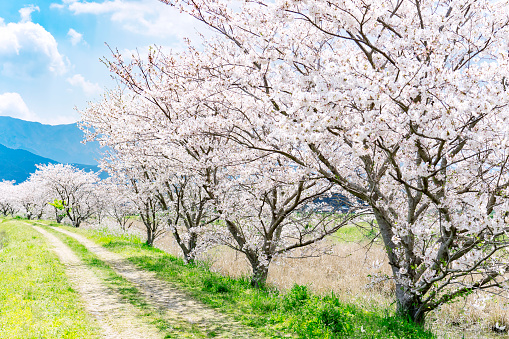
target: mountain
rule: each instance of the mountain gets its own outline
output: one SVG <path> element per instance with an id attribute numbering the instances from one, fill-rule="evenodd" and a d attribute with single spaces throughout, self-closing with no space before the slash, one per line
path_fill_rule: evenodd
<path id="1" fill-rule="evenodd" d="M 12 149 L 19 149 L 28 151 L 38 156 L 62 163 L 72 163 L 92 165 L 96 165 L 101 153 L 97 142 L 82 144 L 83 136 L 83 132 L 78 128 L 76 124 L 58 125 L 46 125 L 36 122 L 31 122 L 5 116 L 0 116 L 0 144 Z"/>
<path id="2" fill-rule="evenodd" d="M 19 149 L 13 149 L 0 145 L 0 180 L 15 180 L 17 184 L 25 181 L 30 175 L 32 173 L 36 171 L 36 165 L 41 164 L 55 164 L 59 162 L 39 156 L 27 151 Z M 73 166 L 86 171 L 98 171 L 99 169 L 97 166 L 89 165 L 72 164 Z M 101 173 L 100 177 L 104 178 L 108 174 L 104 173 Z"/>
<path id="3" fill-rule="evenodd" d="M 17 184 L 25 181 L 31 173 L 35 172 L 36 168 L 36 164 L 56 164 L 56 161 L 39 156 L 24 150 L 16 150 L 0 145 L 0 180 L 15 180 Z"/>

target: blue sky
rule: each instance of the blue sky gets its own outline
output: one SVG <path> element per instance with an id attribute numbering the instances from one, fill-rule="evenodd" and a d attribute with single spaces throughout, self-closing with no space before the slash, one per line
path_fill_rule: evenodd
<path id="1" fill-rule="evenodd" d="M 88 101 L 98 101 L 105 88 L 112 88 L 116 85 L 105 66 L 98 59 L 111 56 L 106 44 L 128 56 L 137 49 L 143 56 L 151 45 L 161 46 L 166 50 L 178 50 L 184 47 L 183 37 L 197 39 L 196 32 L 198 28 L 196 21 L 172 7 L 155 0 L 12 0 L 0 2 L 0 114 L 28 120 L 51 124 L 71 123 L 79 120 L 79 114 L 74 108 L 85 109 Z"/>

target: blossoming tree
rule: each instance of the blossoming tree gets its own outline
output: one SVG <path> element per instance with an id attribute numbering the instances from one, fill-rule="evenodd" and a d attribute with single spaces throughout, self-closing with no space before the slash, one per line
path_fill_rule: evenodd
<path id="1" fill-rule="evenodd" d="M 297 168 L 284 157 L 278 157 L 262 150 L 254 150 L 230 139 L 234 136 L 196 130 L 197 126 L 206 126 L 205 118 L 195 114 L 201 109 L 201 95 L 205 94 L 202 87 L 208 73 L 199 57 L 199 53 L 191 49 L 189 53 L 178 57 L 160 55 L 157 50 L 150 50 L 147 63 L 135 56 L 126 64 L 119 53 L 115 53 L 109 67 L 130 89 L 129 93 L 112 92 L 100 103 L 92 105 L 81 115 L 92 139 L 97 138 L 120 154 L 143 163 L 144 176 L 155 184 L 156 194 L 168 215 L 168 222 L 186 260 L 190 260 L 198 246 L 207 247 L 204 241 L 200 242 L 197 235 L 219 217 L 223 220 L 215 225 L 215 234 L 207 233 L 207 242 L 224 244 L 246 255 L 253 269 L 253 285 L 259 286 L 265 282 L 269 265 L 273 258 L 294 249 L 314 244 L 349 222 L 357 214 L 341 215 L 336 218 L 320 217 L 311 220 L 301 209 L 316 198 L 328 192 L 331 187 L 320 174 L 309 174 L 307 169 Z M 248 137 L 243 135 L 244 140 L 254 140 L 269 135 L 271 130 L 267 129 Z M 204 107 L 207 112 L 215 106 L 212 98 Z M 132 161 L 125 167 L 134 168 Z"/>
<path id="2" fill-rule="evenodd" d="M 70 165 L 56 164 L 49 164 L 47 165 L 38 165 L 36 172 L 30 176 L 30 181 L 36 184 L 45 186 L 50 193 L 50 196 L 54 196 L 58 199 L 62 201 L 62 206 L 66 215 L 70 220 L 74 227 L 78 227 L 94 213 L 96 200 L 94 191 L 100 179 L 96 173 L 80 170 Z"/>
<path id="3" fill-rule="evenodd" d="M 16 196 L 19 204 L 20 210 L 25 214 L 26 218 L 30 220 L 34 218 L 38 219 L 42 218 L 45 209 L 50 198 L 49 190 L 45 186 L 40 183 L 28 180 L 16 186 L 15 187 Z"/>
<path id="4" fill-rule="evenodd" d="M 14 186 L 14 181 L 7 181 L 3 180 L 0 184 L 0 211 L 4 216 L 13 215 L 18 210 L 19 204 L 17 200 L 16 189 L 15 184 Z"/>
<path id="5" fill-rule="evenodd" d="M 296 164 L 322 175 L 335 185 L 371 206 L 386 249 L 396 285 L 398 310 L 419 323 L 424 322 L 426 313 L 457 297 L 476 290 L 506 287 L 505 272 L 509 268 L 506 258 L 507 237 L 508 139 L 509 96 L 507 90 L 509 74 L 508 36 L 509 6 L 508 1 L 404 0 L 366 1 L 362 0 L 245 2 L 233 7 L 228 1 L 178 1 L 183 10 L 213 28 L 219 35 L 204 47 L 208 60 L 206 85 L 200 88 L 201 114 L 207 126 L 247 147 L 283 155 Z M 271 128 L 270 136 L 253 141 L 252 134 L 267 127 Z"/>

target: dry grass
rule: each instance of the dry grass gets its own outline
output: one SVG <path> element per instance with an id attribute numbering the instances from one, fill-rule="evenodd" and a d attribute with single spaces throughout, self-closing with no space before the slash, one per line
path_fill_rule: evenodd
<path id="1" fill-rule="evenodd" d="M 295 284 L 309 286 L 315 293 L 324 294 L 335 293 L 342 301 L 360 303 L 364 306 L 372 308 L 377 307 L 388 308 L 393 301 L 394 285 L 391 281 L 384 279 L 378 283 L 372 284 L 379 277 L 390 274 L 390 269 L 381 246 L 373 245 L 368 252 L 365 244 L 352 243 L 340 243 L 334 240 L 329 240 L 322 245 L 332 249 L 332 254 L 300 258 L 287 257 L 278 259 L 271 264 L 267 283 L 281 290 L 288 290 Z M 245 276 L 250 274 L 250 265 L 245 257 L 232 249 L 224 246 L 210 250 L 198 259 L 209 262 L 212 270 L 233 277 Z M 167 252 L 177 256 L 181 256 L 180 250 L 171 235 L 168 234 L 156 241 L 155 246 Z"/>

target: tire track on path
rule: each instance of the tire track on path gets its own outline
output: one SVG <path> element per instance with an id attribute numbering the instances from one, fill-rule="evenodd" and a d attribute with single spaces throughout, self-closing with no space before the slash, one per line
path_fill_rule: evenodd
<path id="1" fill-rule="evenodd" d="M 144 323 L 136 316 L 139 312 L 131 305 L 121 301 L 121 296 L 105 286 L 92 270 L 87 267 L 85 263 L 76 256 L 72 250 L 55 236 L 40 227 L 34 225 L 26 224 L 31 226 L 45 237 L 62 263 L 65 267 L 66 274 L 74 287 L 80 294 L 84 303 L 85 308 L 97 321 L 103 331 L 103 337 L 107 339 L 155 339 L 163 337 L 159 331 L 151 325 Z"/>
<path id="2" fill-rule="evenodd" d="M 168 283 L 156 277 L 155 273 L 143 270 L 128 262 L 125 258 L 120 255 L 110 251 L 81 235 L 59 228 L 53 229 L 73 238 L 82 244 L 91 252 L 95 254 L 98 258 L 106 263 L 117 273 L 133 284 L 143 295 L 146 299 L 146 301 L 165 313 L 169 322 L 174 321 L 180 322 L 185 321 L 199 328 L 206 333 L 211 333 L 216 338 L 265 338 L 262 335 L 225 315 L 218 312 L 193 299 L 180 290 L 172 286 Z"/>

